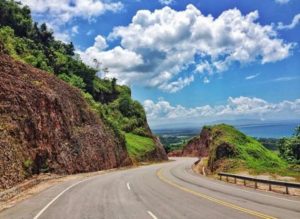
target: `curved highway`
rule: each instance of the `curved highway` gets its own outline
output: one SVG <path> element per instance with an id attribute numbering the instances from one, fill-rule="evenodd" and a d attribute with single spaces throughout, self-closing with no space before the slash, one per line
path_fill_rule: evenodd
<path id="1" fill-rule="evenodd" d="M 191 170 L 191 165 L 197 160 L 193 158 L 176 158 L 174 162 L 170 162 L 131 169 L 112 172 L 103 175 L 93 176 L 82 181 L 74 180 L 54 186 L 28 199 L 21 202 L 15 206 L 0 213 L 0 219 L 99 219 L 103 218 L 110 219 L 147 219 L 151 219 L 216 218 L 295 218 L 300 219 L 300 199 L 290 196 L 258 191 L 248 188 L 243 188 L 197 175 Z"/>

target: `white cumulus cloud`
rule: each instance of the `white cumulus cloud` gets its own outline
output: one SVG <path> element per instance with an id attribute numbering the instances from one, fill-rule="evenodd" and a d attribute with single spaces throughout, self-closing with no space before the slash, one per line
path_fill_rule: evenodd
<path id="1" fill-rule="evenodd" d="M 277 36 L 276 30 L 270 25 L 262 25 L 257 22 L 259 16 L 257 11 L 244 15 L 237 9 L 225 10 L 220 16 L 215 18 L 210 15 L 203 15 L 199 9 L 190 4 L 182 11 L 177 11 L 167 7 L 153 11 L 145 10 L 139 10 L 133 18 L 129 25 L 116 27 L 108 36 L 108 40 L 112 41 L 118 39 L 121 43 L 115 48 L 104 51 L 91 47 L 81 53 L 84 61 L 96 59 L 105 64 L 110 70 L 110 76 L 113 76 L 124 82 L 133 84 L 136 83 L 147 86 L 154 87 L 170 92 L 175 92 L 189 85 L 194 79 L 196 73 L 209 74 L 226 71 L 234 63 L 238 63 L 243 64 L 257 62 L 262 64 L 266 63 L 279 61 L 289 56 L 294 44 L 285 42 Z M 188 69 L 189 74 L 183 77 L 180 73 Z M 110 56 L 118 50 L 120 55 L 117 57 Z M 116 58 L 119 62 L 116 66 L 111 64 L 116 64 Z M 129 57 L 134 60 L 130 62 Z"/>
<path id="2" fill-rule="evenodd" d="M 73 26 L 70 30 L 66 29 L 64 25 L 69 22 L 76 18 L 79 18 L 91 21 L 95 18 L 109 11 L 116 12 L 122 10 L 124 6 L 120 1 L 116 1 L 92 0 L 18 0 L 24 5 L 29 6 L 33 14 L 38 21 L 46 23 L 54 32 L 54 36 L 59 40 L 66 42 L 70 41 L 72 36 L 76 35 L 79 31 L 77 26 Z"/>
<path id="3" fill-rule="evenodd" d="M 50 19 L 60 20 L 60 22 L 67 22 L 76 17 L 82 17 L 80 18 L 90 19 L 96 16 L 102 15 L 107 11 L 112 11 L 114 12 L 122 9 L 124 5 L 120 2 L 106 2 L 102 0 L 20 0 L 23 4 L 29 6 L 33 13 L 44 16 L 46 12 Z"/>

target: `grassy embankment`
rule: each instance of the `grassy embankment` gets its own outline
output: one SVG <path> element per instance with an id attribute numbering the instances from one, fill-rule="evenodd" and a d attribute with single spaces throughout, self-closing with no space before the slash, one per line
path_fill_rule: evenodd
<path id="1" fill-rule="evenodd" d="M 246 135 L 236 129 L 232 126 L 222 124 L 220 125 L 204 127 L 210 129 L 213 139 L 212 144 L 210 148 L 210 155 L 209 160 L 215 162 L 217 161 L 217 151 L 220 146 L 225 144 L 229 146 L 232 153 L 230 153 L 224 163 L 228 172 L 237 172 L 245 170 L 252 174 L 258 174 L 265 173 L 282 175 L 295 176 L 300 176 L 299 172 L 293 170 L 286 161 L 279 157 L 278 154 L 264 147 L 263 145 L 253 138 Z"/>
<path id="2" fill-rule="evenodd" d="M 141 159 L 148 153 L 154 150 L 155 150 L 155 145 L 153 139 L 149 137 L 140 136 L 132 133 L 126 133 L 125 135 L 127 151 L 128 151 L 129 155 L 132 159 L 137 160 Z"/>

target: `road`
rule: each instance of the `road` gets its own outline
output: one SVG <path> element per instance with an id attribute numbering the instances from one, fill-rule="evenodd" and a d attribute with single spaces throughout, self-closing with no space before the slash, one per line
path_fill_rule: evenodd
<path id="1" fill-rule="evenodd" d="M 197 160 L 193 158 L 176 158 L 175 161 L 112 172 L 102 175 L 90 177 L 82 181 L 76 180 L 63 183 L 52 187 L 28 199 L 21 202 L 15 206 L 0 213 L 0 219 L 97 219 L 103 218 L 112 219 L 118 218 L 123 219 L 153 219 L 214 218 L 290 218 L 300 218 L 300 198 L 268 192 L 257 191 L 250 188 L 243 188 L 195 174 L 191 169 L 191 164 Z"/>

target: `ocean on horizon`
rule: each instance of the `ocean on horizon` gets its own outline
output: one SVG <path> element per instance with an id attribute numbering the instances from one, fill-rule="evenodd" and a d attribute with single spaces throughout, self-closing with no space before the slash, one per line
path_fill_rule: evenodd
<path id="1" fill-rule="evenodd" d="M 289 137 L 293 135 L 295 130 L 295 129 L 299 124 L 293 123 L 295 124 L 268 124 L 248 125 L 236 125 L 235 127 L 242 132 L 250 136 L 260 138 L 278 138 Z"/>

